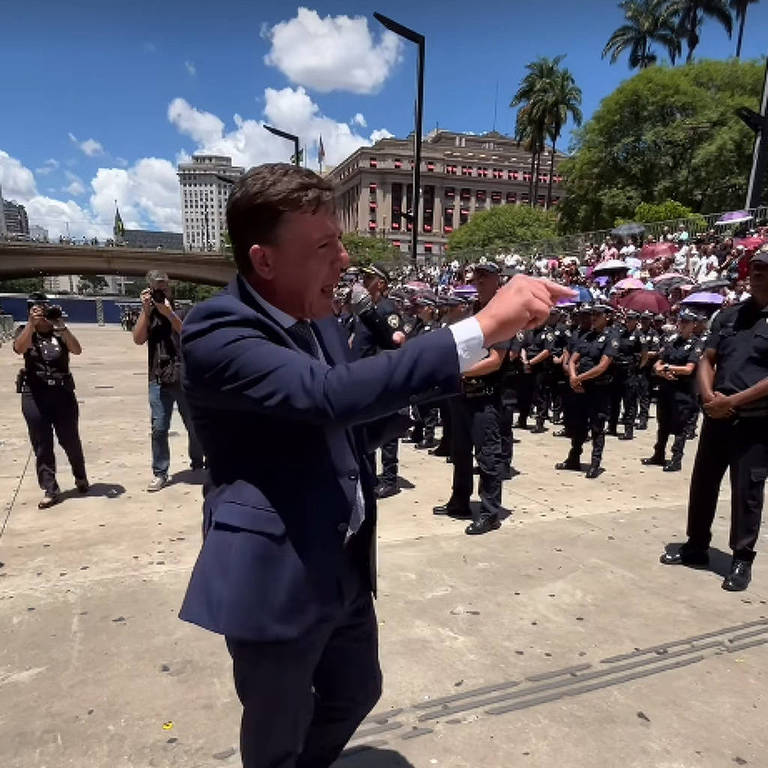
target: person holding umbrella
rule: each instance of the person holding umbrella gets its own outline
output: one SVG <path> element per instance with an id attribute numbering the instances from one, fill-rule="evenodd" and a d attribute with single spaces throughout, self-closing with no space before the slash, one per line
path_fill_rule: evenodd
<path id="1" fill-rule="evenodd" d="M 721 482 L 726 469 L 730 468 L 731 490 L 731 517 L 730 544 L 733 554 L 730 572 L 721 585 L 727 591 L 742 591 L 749 586 L 761 521 L 765 483 L 768 476 L 768 248 L 764 247 L 750 261 L 750 299 L 722 310 L 714 320 L 699 366 L 698 379 L 705 415 L 691 480 L 688 510 L 687 540 L 678 552 L 665 552 L 661 557 L 662 564 L 704 567 L 708 564 L 711 534 Z"/>
<path id="2" fill-rule="evenodd" d="M 653 367 L 655 374 L 661 379 L 657 415 L 658 425 L 657 438 L 653 455 L 640 461 L 645 465 L 661 465 L 665 472 L 681 471 L 682 459 L 692 413 L 697 410 L 695 387 L 695 371 L 703 349 L 702 342 L 694 336 L 694 326 L 697 315 L 689 310 L 683 310 L 678 317 L 677 332 L 667 339 Z M 674 436 L 671 460 L 666 460 L 666 447 L 670 434 Z"/>

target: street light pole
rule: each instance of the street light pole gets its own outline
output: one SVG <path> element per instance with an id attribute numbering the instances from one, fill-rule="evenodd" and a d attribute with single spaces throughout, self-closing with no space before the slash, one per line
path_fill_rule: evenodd
<path id="1" fill-rule="evenodd" d="M 768 174 L 768 60 L 767 63 L 759 114 L 748 108 L 740 108 L 735 111 L 741 119 L 755 134 L 755 138 L 753 154 L 753 162 L 749 179 L 745 208 L 750 209 L 759 207 L 766 178 Z"/>
<path id="2" fill-rule="evenodd" d="M 397 35 L 418 45 L 417 75 L 417 95 L 415 109 L 414 153 L 412 208 L 412 215 L 411 260 L 413 265 L 417 263 L 418 234 L 420 222 L 419 213 L 421 170 L 421 156 L 422 134 L 424 85 L 425 36 L 414 31 L 375 11 L 374 17 L 384 26 Z"/>
<path id="3" fill-rule="evenodd" d="M 300 166 L 299 151 L 299 137 L 293 134 L 288 133 L 268 125 L 264 125 L 264 128 L 271 133 L 294 143 L 294 163 L 296 166 Z"/>

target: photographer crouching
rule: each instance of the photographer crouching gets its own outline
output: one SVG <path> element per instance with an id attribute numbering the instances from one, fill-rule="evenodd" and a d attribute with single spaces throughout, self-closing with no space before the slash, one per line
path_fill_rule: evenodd
<path id="1" fill-rule="evenodd" d="M 180 333 L 182 328 L 183 312 L 177 311 L 173 302 L 171 288 L 167 274 L 152 269 L 147 275 L 148 288 L 141 292 L 142 311 L 133 329 L 133 340 L 137 345 L 148 344 L 149 401 L 151 414 L 152 478 L 147 487 L 148 492 L 160 491 L 167 483 L 170 461 L 169 433 L 174 403 L 176 404 L 188 434 L 188 450 L 191 470 L 203 469 L 205 464 L 203 451 L 194 433 L 181 387 Z"/>
<path id="2" fill-rule="evenodd" d="M 17 329 L 13 344 L 14 352 L 23 356 L 25 365 L 17 377 L 17 392 L 21 394 L 22 413 L 27 423 L 30 439 L 35 456 L 38 482 L 45 495 L 38 505 L 41 510 L 60 502 L 61 496 L 55 473 L 56 469 L 53 438 L 54 432 L 70 463 L 78 491 L 85 494 L 89 487 L 78 426 L 79 408 L 74 392 L 75 386 L 69 367 L 69 354 L 78 355 L 82 352 L 80 343 L 64 323 L 61 307 L 50 304 L 43 293 L 34 293 L 28 297 L 29 321 Z"/>

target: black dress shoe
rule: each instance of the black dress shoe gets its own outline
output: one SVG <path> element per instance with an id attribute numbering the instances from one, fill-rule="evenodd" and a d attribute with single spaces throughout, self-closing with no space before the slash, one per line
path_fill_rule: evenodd
<path id="1" fill-rule="evenodd" d="M 553 436 L 558 437 L 568 437 L 568 434 L 566 429 L 562 429 L 553 433 Z"/>
<path id="2" fill-rule="evenodd" d="M 618 436 L 618 439 L 622 441 L 626 441 L 633 440 L 634 436 L 632 432 L 630 431 L 625 431 L 624 433 Z"/>
<path id="3" fill-rule="evenodd" d="M 682 467 L 681 462 L 682 461 L 673 459 L 665 463 L 663 467 L 663 472 L 672 472 L 681 471 Z"/>
<path id="4" fill-rule="evenodd" d="M 660 466 L 665 466 L 667 462 L 664 457 L 660 457 L 655 455 L 650 457 L 644 458 L 641 459 L 641 463 L 647 466 L 651 465 Z"/>
<path id="5" fill-rule="evenodd" d="M 731 570 L 729 574 L 724 580 L 722 584 L 723 589 L 729 591 L 741 591 L 746 590 L 751 580 L 751 562 L 741 560 L 734 558 L 732 562 Z"/>
<path id="6" fill-rule="evenodd" d="M 667 565 L 681 565 L 693 568 L 706 568 L 709 564 L 709 556 L 707 551 L 692 551 L 681 548 L 677 553 L 666 552 L 660 556 L 660 563 Z"/>
<path id="7" fill-rule="evenodd" d="M 440 443 L 433 450 L 429 450 L 429 454 L 434 456 L 443 457 L 449 457 L 449 450 L 447 446 Z"/>
<path id="8" fill-rule="evenodd" d="M 394 484 L 388 483 L 384 483 L 376 487 L 375 494 L 378 499 L 382 499 L 390 497 L 395 495 L 399 493 L 400 489 Z"/>
<path id="9" fill-rule="evenodd" d="M 635 426 L 635 429 L 642 431 L 646 430 L 647 428 L 647 422 L 643 421 L 638 421 Z"/>
<path id="10" fill-rule="evenodd" d="M 510 465 L 505 465 L 502 470 L 501 476 L 503 480 L 510 480 L 520 473 Z"/>
<path id="11" fill-rule="evenodd" d="M 415 449 L 422 450 L 431 449 L 438 445 L 437 441 L 433 439 L 429 440 L 430 439 L 426 439 L 415 445 Z"/>
<path id="12" fill-rule="evenodd" d="M 576 461 L 566 460 L 567 461 L 557 463 L 554 468 L 557 470 L 564 470 L 581 471 L 581 466 L 580 462 Z"/>
<path id="13" fill-rule="evenodd" d="M 590 466 L 584 476 L 588 479 L 594 479 L 598 477 L 600 473 L 600 465 L 590 465 Z"/>
<path id="14" fill-rule="evenodd" d="M 83 494 L 87 493 L 90 487 L 89 481 L 85 478 L 78 478 L 75 482 L 75 486 L 79 493 Z"/>
<path id="15" fill-rule="evenodd" d="M 466 535 L 481 535 L 497 529 L 501 527 L 501 523 L 496 518 L 488 517 L 481 517 L 478 521 L 472 522 L 465 530 Z"/>
<path id="16" fill-rule="evenodd" d="M 433 507 L 433 514 L 453 517 L 461 519 L 471 519 L 472 516 L 469 507 L 463 507 L 459 505 L 449 502 L 445 504 Z"/>

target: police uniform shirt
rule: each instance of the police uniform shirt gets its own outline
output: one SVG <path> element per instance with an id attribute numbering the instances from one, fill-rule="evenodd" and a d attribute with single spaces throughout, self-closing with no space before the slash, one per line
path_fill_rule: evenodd
<path id="1" fill-rule="evenodd" d="M 639 364 L 644 348 L 643 336 L 638 327 L 631 331 L 625 327 L 621 327 L 616 333 L 619 347 L 615 362 L 624 367 L 630 367 Z"/>
<path id="2" fill-rule="evenodd" d="M 41 384 L 48 386 L 61 385 L 65 379 L 71 380 L 71 375 L 69 369 L 69 351 L 64 341 L 60 335 L 53 331 L 49 333 L 40 333 L 35 331 L 32 336 L 32 342 L 29 348 L 23 354 L 27 379 L 32 385 Z M 25 325 L 20 325 L 15 332 L 15 338 L 18 338 L 25 329 Z"/>
<path id="3" fill-rule="evenodd" d="M 714 320 L 705 347 L 716 352 L 716 366 L 714 389 L 726 395 L 738 393 L 750 388 L 768 376 L 768 307 L 760 309 L 752 297 L 743 302 L 722 310 Z M 738 409 L 741 415 L 768 415 L 768 397 Z"/>
<path id="4" fill-rule="evenodd" d="M 525 340 L 523 345 L 527 353 L 527 357 L 529 362 L 536 356 L 545 350 L 549 350 L 554 339 L 551 327 L 544 326 L 540 328 L 533 329 Z"/>
<path id="5" fill-rule="evenodd" d="M 573 355 L 580 340 L 589 333 L 591 332 L 591 328 L 583 329 L 578 325 L 576 325 L 571 332 L 571 334 L 566 347 L 570 355 Z"/>
<path id="6" fill-rule="evenodd" d="M 356 325 L 353 348 L 359 357 L 370 357 L 383 349 L 377 342 L 375 337 L 363 323 L 358 321 Z M 383 295 L 375 305 L 375 311 L 386 323 L 392 334 L 398 331 L 403 331 L 404 325 L 403 320 L 395 304 L 390 298 Z"/>
<path id="7" fill-rule="evenodd" d="M 674 333 L 662 347 L 659 358 L 662 364 L 668 364 L 672 366 L 685 366 L 691 363 L 697 364 L 703 351 L 703 346 L 700 340 L 694 336 L 688 339 Z M 696 377 L 693 373 L 687 376 L 681 376 L 671 381 L 667 379 L 661 378 L 661 386 L 670 388 L 689 394 L 694 394 L 696 385 Z"/>
<path id="8" fill-rule="evenodd" d="M 580 337 L 575 346 L 575 352 L 580 355 L 577 371 L 578 374 L 585 373 L 598 365 L 604 355 L 614 360 L 619 350 L 619 343 L 614 332 L 607 328 L 601 331 L 591 330 Z M 602 383 L 610 377 L 610 367 L 602 374 L 596 378 L 586 381 L 585 385 Z"/>
<path id="9" fill-rule="evenodd" d="M 561 357 L 568 346 L 572 336 L 571 332 L 565 324 L 560 323 L 551 328 L 552 338 L 550 344 L 550 350 L 552 355 L 556 357 Z"/>
<path id="10" fill-rule="evenodd" d="M 659 335 L 655 329 L 651 328 L 644 332 L 642 329 L 638 329 L 640 334 L 641 342 L 646 348 L 648 352 L 658 352 L 661 346 L 661 340 Z"/>

